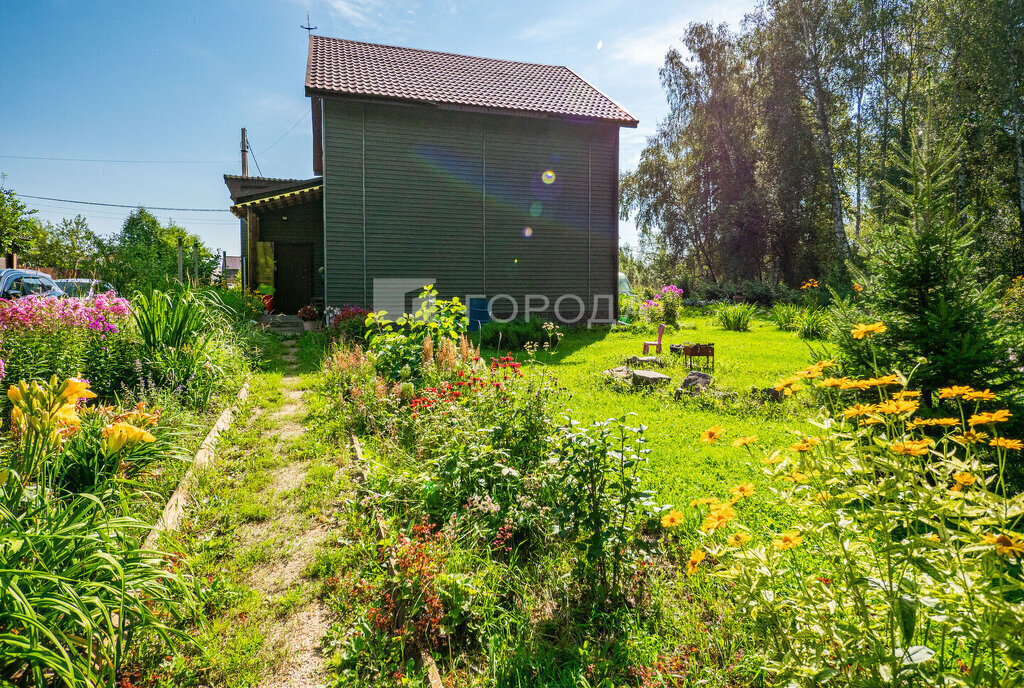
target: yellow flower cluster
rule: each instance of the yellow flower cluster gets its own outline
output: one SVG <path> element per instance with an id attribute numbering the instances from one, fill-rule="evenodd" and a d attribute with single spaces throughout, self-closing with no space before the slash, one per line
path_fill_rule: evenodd
<path id="1" fill-rule="evenodd" d="M 155 437 L 147 431 L 122 421 L 105 426 L 102 432 L 104 452 L 108 455 L 118 452 L 126 446 L 131 447 L 141 442 L 150 443 L 155 441 Z"/>
<path id="2" fill-rule="evenodd" d="M 923 456 L 928 454 L 931 444 L 931 439 L 924 438 L 919 440 L 907 440 L 900 442 L 891 443 L 890 448 L 894 453 L 913 456 Z"/>
<path id="3" fill-rule="evenodd" d="M 967 421 L 970 426 L 984 425 L 1005 422 L 1013 415 L 1006 409 L 972 415 Z"/>
<path id="4" fill-rule="evenodd" d="M 803 537 L 797 532 L 791 531 L 782 534 L 781 538 L 773 541 L 774 547 L 778 550 L 783 551 L 792 549 L 798 546 L 803 542 Z"/>
<path id="5" fill-rule="evenodd" d="M 803 290 L 811 289 L 819 287 L 819 283 L 815 278 L 810 278 L 801 285 L 800 289 Z"/>
<path id="6" fill-rule="evenodd" d="M 663 528 L 675 528 L 682 524 L 684 515 L 683 513 L 675 509 L 672 509 L 661 518 L 661 524 Z"/>

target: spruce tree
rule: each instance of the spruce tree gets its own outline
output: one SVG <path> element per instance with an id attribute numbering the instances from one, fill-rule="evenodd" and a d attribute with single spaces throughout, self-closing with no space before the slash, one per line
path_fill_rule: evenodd
<path id="1" fill-rule="evenodd" d="M 922 390 L 925 403 L 931 406 L 933 393 L 940 387 L 956 384 L 1018 392 L 1021 374 L 1013 347 L 1021 342 L 1009 322 L 1005 320 L 999 307 L 1000 283 L 983 281 L 981 248 L 973 242 L 976 225 L 968 210 L 956 208 L 954 177 L 960 154 L 958 142 L 941 142 L 924 133 L 900 163 L 906 180 L 899 188 L 890 184 L 886 192 L 899 209 L 877 231 L 863 270 L 852 270 L 863 291 L 856 299 L 836 303 L 836 340 L 849 373 L 864 373 L 876 359 L 880 367 L 897 367 L 908 373 L 922 357 L 926 360 L 913 375 L 912 386 Z M 855 321 L 870 322 L 883 321 L 889 330 L 866 345 L 853 340 L 848 329 Z"/>

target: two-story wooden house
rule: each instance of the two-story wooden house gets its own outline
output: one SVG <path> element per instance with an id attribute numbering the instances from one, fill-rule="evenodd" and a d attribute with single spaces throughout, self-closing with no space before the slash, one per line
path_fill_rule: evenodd
<path id="1" fill-rule="evenodd" d="M 638 125 L 634 117 L 568 68 L 363 43 L 311 35 L 305 85 L 312 107 L 314 179 L 290 180 L 225 176 L 242 229 L 243 274 L 250 287 L 272 278 L 277 290 L 276 309 L 287 313 L 315 300 L 331 307 L 349 304 L 380 308 L 373 295 L 382 280 L 432 281 L 442 297 L 493 299 L 494 312 L 544 311 L 570 321 L 579 316 L 613 318 L 617 293 L 619 127 Z"/>

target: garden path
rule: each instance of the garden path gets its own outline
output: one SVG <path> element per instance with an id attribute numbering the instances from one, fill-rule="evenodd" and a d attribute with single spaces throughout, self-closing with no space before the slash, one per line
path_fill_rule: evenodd
<path id="1" fill-rule="evenodd" d="M 250 584 L 270 598 L 282 598 L 293 594 L 300 601 L 267 632 L 266 646 L 281 660 L 273 674 L 259 684 L 260 688 L 314 688 L 325 684 L 326 676 L 320 644 L 329 624 L 328 612 L 322 601 L 310 595 L 304 574 L 328 529 L 303 507 L 303 489 L 310 467 L 307 457 L 300 449 L 303 432 L 302 418 L 306 414 L 300 377 L 295 374 L 296 348 L 294 340 L 284 340 L 280 359 L 286 370 L 280 381 L 283 405 L 269 415 L 270 425 L 269 432 L 274 442 L 273 454 L 282 458 L 282 465 L 271 472 L 269 483 L 263 492 L 269 500 L 280 503 L 268 521 L 252 529 L 248 536 L 255 538 L 271 536 L 275 542 L 282 542 L 284 556 L 276 557 L 254 568 L 250 576 Z"/>

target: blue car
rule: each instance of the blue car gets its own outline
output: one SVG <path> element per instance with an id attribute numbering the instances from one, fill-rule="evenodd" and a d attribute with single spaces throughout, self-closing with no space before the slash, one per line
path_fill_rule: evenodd
<path id="1" fill-rule="evenodd" d="M 32 295 L 45 296 L 55 296 L 60 297 L 65 295 L 50 276 L 39 271 L 15 268 L 0 270 L 0 298 L 7 299 L 19 298 Z"/>

